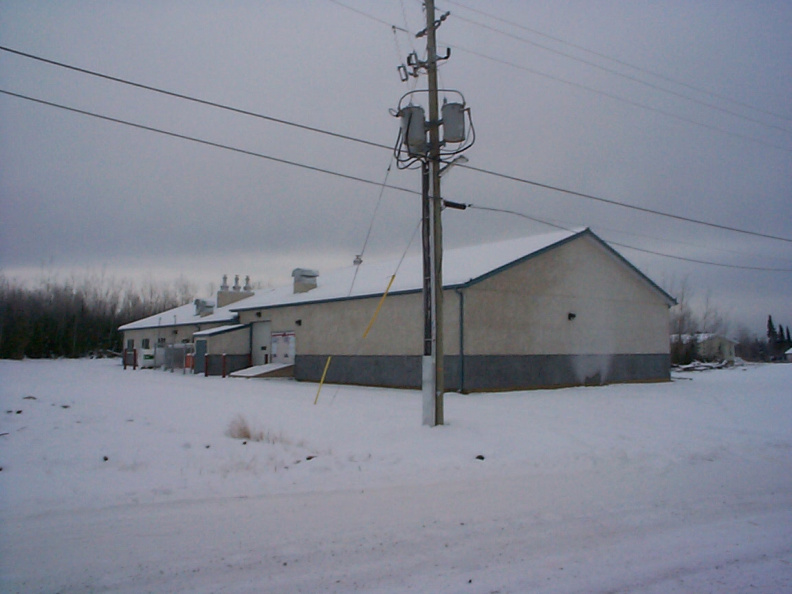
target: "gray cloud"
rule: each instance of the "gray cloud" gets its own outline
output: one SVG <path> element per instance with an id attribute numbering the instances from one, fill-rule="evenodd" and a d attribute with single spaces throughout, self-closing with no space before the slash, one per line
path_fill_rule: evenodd
<path id="1" fill-rule="evenodd" d="M 666 212 L 786 237 L 792 236 L 792 81 L 792 8 L 783 3 L 663 2 L 555 2 L 545 6 L 504 1 L 488 3 L 485 10 L 508 21 L 643 68 L 637 70 L 463 8 L 466 3 L 443 5 L 453 13 L 440 30 L 440 43 L 454 47 L 452 58 L 441 67 L 441 84 L 462 90 L 473 112 L 478 142 L 468 153 L 471 165 Z M 200 283 L 238 272 L 266 282 L 287 282 L 290 268 L 347 265 L 360 250 L 380 193 L 376 187 L 0 96 L 0 265 L 7 274 L 23 275 L 43 264 L 65 270 L 104 266 L 119 274 L 187 275 Z M 327 0 L 308 2 L 53 3 L 8 1 L 0 5 L 0 40 L 9 47 L 173 91 L 389 145 L 394 142 L 398 123 L 387 112 L 411 86 L 400 83 L 395 67 L 421 42 Z M 785 269 L 774 273 L 710 267 L 618 248 L 656 281 L 684 277 L 741 323 L 760 333 L 767 314 L 792 324 L 792 245 L 651 216 L 457 168 L 446 180 L 443 194 L 452 200 L 517 211 L 565 226 L 590 226 L 607 240 L 678 256 L 737 265 Z M 181 134 L 376 181 L 384 181 L 389 152 L 158 95 L 0 52 L 0 88 Z M 513 216 L 471 210 L 445 213 L 446 243 L 453 246 L 545 231 L 547 227 Z M 421 215 L 418 197 L 387 189 L 373 229 L 369 258 L 401 253 Z M 419 3 L 344 2 L 385 22 L 416 29 L 422 27 Z M 392 170 L 388 182 L 419 191 L 418 173 Z M 647 81 L 671 94 L 541 48 L 536 44 Z M 684 85 L 651 75 L 658 72 Z"/>

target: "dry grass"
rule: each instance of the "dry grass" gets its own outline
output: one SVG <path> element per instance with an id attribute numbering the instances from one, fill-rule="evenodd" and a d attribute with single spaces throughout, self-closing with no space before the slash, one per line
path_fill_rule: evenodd
<path id="1" fill-rule="evenodd" d="M 256 442 L 264 442 L 272 444 L 281 443 L 287 444 L 289 443 L 282 434 L 276 434 L 253 427 L 249 424 L 246 418 L 240 414 L 235 417 L 230 423 L 226 432 L 227 435 L 232 438 Z"/>

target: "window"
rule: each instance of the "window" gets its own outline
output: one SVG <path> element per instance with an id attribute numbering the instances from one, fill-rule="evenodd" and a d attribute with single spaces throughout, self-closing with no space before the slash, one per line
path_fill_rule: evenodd
<path id="1" fill-rule="evenodd" d="M 134 348 L 134 339 L 128 339 L 126 348 L 129 350 L 135 349 Z"/>
<path id="2" fill-rule="evenodd" d="M 143 338 L 142 341 L 141 348 L 144 349 L 149 349 L 150 347 L 150 339 L 148 338 Z"/>

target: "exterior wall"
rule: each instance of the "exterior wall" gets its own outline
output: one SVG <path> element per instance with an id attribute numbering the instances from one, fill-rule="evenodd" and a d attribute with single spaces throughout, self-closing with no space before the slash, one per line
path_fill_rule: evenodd
<path id="1" fill-rule="evenodd" d="M 667 381 L 669 376 L 670 357 L 663 354 L 627 355 L 483 355 L 465 356 L 463 361 L 458 355 L 445 356 L 444 360 L 445 390 L 466 392 L 519 390 L 584 385 L 601 385 L 609 383 L 650 381 Z M 417 389 L 421 387 L 421 356 L 333 356 L 326 378 L 327 383 L 334 383 Z M 297 356 L 293 377 L 306 381 L 320 381 L 328 357 L 316 355 Z"/>
<path id="2" fill-rule="evenodd" d="M 150 349 L 155 355 L 153 366 L 161 366 L 165 363 L 164 354 L 164 349 L 158 347 L 159 338 L 164 339 L 165 346 L 174 344 L 189 343 L 193 343 L 193 334 L 200 329 L 208 329 L 222 325 L 219 323 L 214 323 L 201 326 L 191 324 L 178 326 L 162 326 L 143 329 L 125 330 L 123 344 L 125 350 L 129 340 L 134 340 L 134 348 L 141 351 L 145 339 L 149 339 Z M 246 346 L 244 351 L 238 351 L 248 353 L 250 346 Z M 139 355 L 138 364 L 142 363 Z"/>
<path id="3" fill-rule="evenodd" d="M 697 346 L 699 356 L 705 360 L 713 360 L 734 362 L 735 358 L 735 343 L 723 337 L 717 336 L 713 336 L 700 342 Z"/>
<path id="4" fill-rule="evenodd" d="M 224 377 L 229 374 L 239 370 L 244 369 L 250 366 L 250 354 L 227 355 L 217 354 L 210 354 L 205 357 L 203 368 L 203 373 L 207 376 L 219 375 Z"/>
<path id="5" fill-rule="evenodd" d="M 254 295 L 254 293 L 249 291 L 236 291 L 228 290 L 226 291 L 218 291 L 217 296 L 217 307 L 220 308 Z"/>
<path id="6" fill-rule="evenodd" d="M 366 339 L 361 339 L 380 301 L 378 297 L 274 308 L 262 311 L 259 318 L 254 311 L 240 311 L 240 323 L 247 323 L 270 320 L 272 332 L 295 331 L 298 355 L 341 355 L 420 356 L 422 352 L 423 322 L 421 293 L 399 295 L 389 295 L 385 300 L 379 314 Z M 458 300 L 452 291 L 445 291 L 445 306 L 444 313 L 446 338 L 445 345 L 447 353 L 458 353 Z"/>
<path id="7" fill-rule="evenodd" d="M 154 348 L 158 343 L 159 339 L 163 338 L 166 344 L 182 343 L 185 340 L 192 343 L 192 335 L 196 330 L 196 326 L 192 325 L 187 325 L 183 326 L 165 326 L 145 329 L 125 330 L 123 346 L 126 348 L 129 339 L 134 339 L 134 348 L 141 348 L 144 339 L 148 338 L 150 342 L 150 348 Z"/>
<path id="8" fill-rule="evenodd" d="M 633 271 L 593 239 L 585 236 L 576 241 L 565 244 L 528 260 L 465 290 L 465 355 L 553 355 L 668 354 L 668 304 Z"/>
<path id="9" fill-rule="evenodd" d="M 220 354 L 247 355 L 250 351 L 250 328 L 242 328 L 237 330 L 225 332 L 219 334 L 199 337 L 207 341 L 207 354 Z"/>

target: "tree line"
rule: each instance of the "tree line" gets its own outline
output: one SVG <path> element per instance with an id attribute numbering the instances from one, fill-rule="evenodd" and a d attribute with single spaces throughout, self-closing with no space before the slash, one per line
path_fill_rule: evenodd
<path id="1" fill-rule="evenodd" d="M 769 353 L 772 359 L 782 358 L 786 351 L 792 348 L 792 338 L 789 325 L 787 325 L 785 330 L 783 325 L 779 325 L 777 329 L 770 314 L 767 323 L 767 341 Z"/>
<path id="2" fill-rule="evenodd" d="M 693 306 L 695 292 L 685 278 L 681 283 L 672 281 L 672 288 L 669 292 L 676 297 L 677 303 L 671 310 L 671 344 L 670 351 L 672 364 L 685 365 L 701 358 L 697 342 L 693 337 L 700 334 L 715 334 L 736 339 L 735 355 L 747 361 L 770 361 L 783 359 L 785 351 L 792 347 L 790 326 L 775 326 L 772 315 L 768 316 L 766 338 L 744 328 L 733 330 L 727 316 L 723 315 L 714 304 L 708 293 L 698 300 L 697 306 Z"/>
<path id="3" fill-rule="evenodd" d="M 0 274 L 0 358 L 80 357 L 99 352 L 119 352 L 122 347 L 122 335 L 118 330 L 119 326 L 189 302 L 196 292 L 194 286 L 182 278 L 172 283 L 158 283 L 151 281 L 139 284 L 126 280 L 119 281 L 100 274 L 89 274 L 64 280 L 49 277 L 41 278 L 30 286 Z"/>

